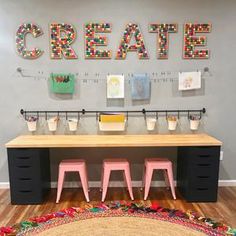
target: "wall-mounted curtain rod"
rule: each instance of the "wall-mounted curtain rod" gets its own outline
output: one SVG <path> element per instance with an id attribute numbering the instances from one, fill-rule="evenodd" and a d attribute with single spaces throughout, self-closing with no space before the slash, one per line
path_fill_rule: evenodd
<path id="1" fill-rule="evenodd" d="M 22 109 L 21 108 L 20 112 L 25 118 L 26 119 L 27 118 L 27 114 L 36 114 L 39 119 L 39 114 L 43 114 L 45 115 L 45 119 L 47 120 L 48 114 L 55 114 L 60 117 L 60 114 L 65 114 L 67 120 L 68 118 L 68 114 L 70 113 L 79 115 L 77 116 L 79 120 L 81 115 L 90 114 L 94 114 L 96 115 L 96 119 L 98 119 L 99 112 L 100 113 L 126 113 L 127 118 L 128 120 L 129 113 L 143 113 L 145 120 L 146 118 L 147 113 L 156 113 L 156 118 L 158 118 L 159 113 L 164 114 L 165 114 L 166 118 L 168 117 L 169 113 L 177 113 L 179 119 L 181 113 L 182 114 L 187 114 L 188 118 L 190 118 L 190 113 L 199 113 L 199 117 L 201 120 L 202 114 L 206 113 L 206 109 L 205 108 L 199 109 L 182 109 L 158 110 L 147 110 L 143 108 L 142 110 L 86 110 L 84 109 L 76 111 L 75 110 L 71 111 L 70 110 L 64 111 L 66 110 L 57 111 L 53 110 L 41 111 L 26 111 Z"/>

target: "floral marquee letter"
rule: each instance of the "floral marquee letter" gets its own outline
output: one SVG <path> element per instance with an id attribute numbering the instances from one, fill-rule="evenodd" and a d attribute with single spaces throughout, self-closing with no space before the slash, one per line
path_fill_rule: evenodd
<path id="1" fill-rule="evenodd" d="M 154 33 L 158 33 L 157 47 L 158 49 L 158 56 L 156 56 L 160 59 L 168 59 L 169 40 L 169 33 L 176 33 L 177 31 L 177 24 L 150 24 L 149 27 L 149 32 Z"/>
<path id="2" fill-rule="evenodd" d="M 107 46 L 107 38 L 102 36 L 95 35 L 95 33 L 110 33 L 111 31 L 111 25 L 108 23 L 89 23 L 85 25 L 85 50 L 86 50 L 85 54 L 85 58 L 88 59 L 110 59 L 111 57 L 111 51 L 109 50 L 98 50 L 97 51 L 96 46 Z"/>
<path id="3" fill-rule="evenodd" d="M 53 23 L 50 25 L 51 35 L 51 41 L 50 39 L 51 47 L 51 58 L 54 59 L 61 59 L 63 54 L 65 59 L 77 59 L 77 56 L 75 52 L 70 45 L 72 44 L 76 37 L 76 32 L 72 25 L 70 24 L 63 23 L 59 24 L 57 23 Z"/>
<path id="4" fill-rule="evenodd" d="M 198 50 L 195 49 L 195 46 L 205 46 L 206 44 L 206 36 L 196 36 L 196 33 L 209 33 L 211 30 L 211 24 L 194 24 L 188 23 L 184 25 L 184 44 L 183 55 L 184 59 L 208 59 L 209 57 L 209 51 L 208 49 Z"/>
<path id="5" fill-rule="evenodd" d="M 116 55 L 116 59 L 125 59 L 128 51 L 137 51 L 139 59 L 148 59 L 148 54 L 145 46 L 144 43 L 143 37 L 137 24 L 129 23 L 126 27 L 123 37 L 122 36 L 121 42 Z M 130 45 L 130 42 L 133 35 L 136 42 L 136 44 L 132 45 Z"/>
<path id="6" fill-rule="evenodd" d="M 32 34 L 33 37 L 36 38 L 43 34 L 43 33 L 42 29 L 38 26 L 34 24 L 30 23 L 26 23 L 21 25 L 20 25 L 16 33 L 16 47 L 18 54 L 24 58 L 29 59 L 35 59 L 41 56 L 43 52 L 43 51 L 37 48 L 33 48 L 32 50 L 27 50 L 25 39 L 26 35 L 28 34 Z"/>

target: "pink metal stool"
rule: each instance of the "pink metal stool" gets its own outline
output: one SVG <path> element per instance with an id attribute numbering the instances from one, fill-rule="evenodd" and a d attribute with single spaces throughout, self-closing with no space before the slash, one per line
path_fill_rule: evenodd
<path id="1" fill-rule="evenodd" d="M 89 190 L 88 185 L 87 172 L 86 167 L 86 163 L 84 160 L 80 159 L 67 159 L 69 160 L 64 160 L 60 162 L 59 167 L 58 188 L 57 186 L 57 196 L 56 203 L 58 203 L 59 202 L 63 186 L 64 180 L 65 172 L 79 172 L 80 177 L 83 190 L 85 197 L 87 202 L 89 202 L 89 197 L 88 192 Z"/>
<path id="2" fill-rule="evenodd" d="M 164 170 L 164 175 L 167 186 L 170 186 L 172 195 L 174 199 L 176 199 L 174 183 L 172 166 L 172 162 L 170 161 L 166 158 L 153 158 L 149 159 L 145 159 L 145 163 L 143 179 L 143 188 L 145 183 L 144 201 L 145 200 L 147 199 L 151 183 L 153 171 L 159 169 Z"/>
<path id="3" fill-rule="evenodd" d="M 125 159 L 105 159 L 103 162 L 102 181 L 102 185 L 101 183 L 102 189 L 102 202 L 104 202 L 106 195 L 109 181 L 110 173 L 111 171 L 116 170 L 120 170 L 124 171 L 124 179 L 127 185 L 130 196 L 133 201 L 134 199 L 132 189 L 131 177 L 130 172 L 130 167 L 129 162 Z"/>

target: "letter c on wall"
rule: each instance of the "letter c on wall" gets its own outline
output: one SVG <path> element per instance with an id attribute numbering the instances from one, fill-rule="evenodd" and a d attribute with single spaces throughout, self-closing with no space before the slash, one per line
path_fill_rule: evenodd
<path id="1" fill-rule="evenodd" d="M 18 54 L 22 57 L 26 59 L 35 59 L 39 57 L 43 54 L 43 51 L 38 48 L 33 48 L 32 50 L 28 50 L 26 46 L 26 40 L 25 42 L 26 35 L 30 33 L 35 38 L 36 38 L 42 35 L 43 33 L 42 29 L 38 26 L 34 24 L 30 23 L 25 23 L 20 25 L 16 33 L 16 47 Z"/>

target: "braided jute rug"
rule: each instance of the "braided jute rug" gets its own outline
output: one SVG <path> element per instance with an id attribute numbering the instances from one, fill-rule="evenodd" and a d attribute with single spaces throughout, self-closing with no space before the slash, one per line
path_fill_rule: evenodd
<path id="1" fill-rule="evenodd" d="M 100 204 L 96 206 L 87 205 L 87 207 L 80 208 L 74 207 L 62 210 L 61 211 L 38 217 L 34 217 L 15 225 L 11 227 L 0 227 L 0 236 L 11 235 L 11 236 L 16 235 L 23 236 L 28 235 L 51 236 L 59 236 L 63 235 L 74 236 L 143 236 L 182 236 L 227 235 L 236 235 L 236 230 L 228 226 L 215 221 L 192 212 L 183 212 L 178 210 L 165 208 L 155 205 L 148 206 L 141 203 L 114 202 L 107 204 Z"/>

